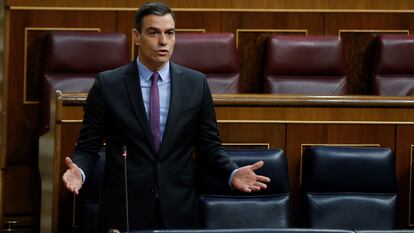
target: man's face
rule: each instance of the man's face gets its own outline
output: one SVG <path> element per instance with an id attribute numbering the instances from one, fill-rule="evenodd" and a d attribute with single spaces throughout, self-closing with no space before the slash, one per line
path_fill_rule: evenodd
<path id="1" fill-rule="evenodd" d="M 153 71 L 157 71 L 168 62 L 172 54 L 175 43 L 175 23 L 171 15 L 168 14 L 163 16 L 153 15 L 148 15 L 143 18 L 141 32 L 134 30 L 135 39 L 135 43 L 138 47 L 139 55 L 140 60 L 145 66 Z"/>

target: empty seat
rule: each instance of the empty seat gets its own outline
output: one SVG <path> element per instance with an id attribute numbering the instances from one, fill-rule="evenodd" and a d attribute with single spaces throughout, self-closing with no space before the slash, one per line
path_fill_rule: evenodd
<path id="1" fill-rule="evenodd" d="M 303 217 L 304 227 L 319 228 L 358 229 L 362 230 L 371 229 L 395 229 L 397 225 L 397 186 L 396 181 L 395 158 L 391 150 L 386 148 L 354 147 L 324 147 L 316 146 L 306 149 L 303 158 L 301 187 L 303 196 Z"/>
<path id="2" fill-rule="evenodd" d="M 287 161 L 283 151 L 279 149 L 274 149 L 270 150 L 228 150 L 229 156 L 240 166 L 251 164 L 260 160 L 264 161 L 264 165 L 261 169 L 257 170 L 257 174 L 268 176 L 271 180 L 267 189 L 258 192 L 246 193 L 231 189 L 228 183 L 224 184 L 218 181 L 216 177 L 210 172 L 203 170 L 201 172 L 199 185 L 201 194 L 200 198 L 201 224 L 203 228 L 213 229 L 226 228 L 278 228 L 291 227 L 293 224 L 292 218 L 293 218 L 292 210 L 291 195 L 288 178 Z"/>
<path id="3" fill-rule="evenodd" d="M 123 65 L 129 62 L 127 40 L 126 35 L 118 33 L 82 32 L 78 31 L 56 31 L 49 34 L 45 42 L 45 51 L 44 64 L 42 78 L 42 91 L 40 121 L 40 133 L 42 134 L 48 131 L 49 126 L 50 102 L 50 95 L 56 90 L 60 90 L 63 92 L 88 92 L 94 81 L 97 73 Z"/>
<path id="4" fill-rule="evenodd" d="M 374 66 L 373 83 L 373 94 L 377 95 L 400 96 L 414 96 L 414 35 L 383 34 L 378 37 L 376 52 L 376 61 Z"/>
<path id="5" fill-rule="evenodd" d="M 344 57 L 341 38 L 334 36 L 272 36 L 268 41 L 266 56 L 264 77 L 265 81 L 265 93 L 286 94 L 311 95 L 340 95 L 347 94 L 348 91 Z"/>
<path id="6" fill-rule="evenodd" d="M 171 60 L 176 63 L 193 69 L 205 73 L 212 93 L 239 93 L 239 64 L 238 64 L 236 47 L 234 35 L 231 33 L 177 33 L 175 48 Z"/>

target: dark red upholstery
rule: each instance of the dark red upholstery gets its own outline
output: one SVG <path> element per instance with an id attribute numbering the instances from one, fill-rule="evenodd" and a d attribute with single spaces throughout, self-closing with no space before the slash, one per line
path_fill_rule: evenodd
<path id="1" fill-rule="evenodd" d="M 114 68 L 129 62 L 128 53 L 127 39 L 125 35 L 120 33 L 79 32 L 72 31 L 61 31 L 57 32 L 51 32 L 47 37 L 45 45 L 45 56 L 42 79 L 42 93 L 40 119 L 40 134 L 46 133 L 49 127 L 50 101 L 50 94 L 56 90 L 60 90 L 64 92 L 88 92 L 93 83 L 96 74 L 102 71 Z"/>
<path id="2" fill-rule="evenodd" d="M 239 67 L 237 58 L 237 54 L 234 35 L 231 33 L 177 33 L 176 38 L 176 43 L 172 59 L 175 63 L 197 70 L 206 74 L 208 83 L 213 93 L 237 93 L 239 90 Z"/>
<path id="3" fill-rule="evenodd" d="M 376 59 L 374 70 L 373 94 L 378 95 L 405 96 L 414 96 L 414 35 L 409 35 L 383 34 L 378 37 Z"/>
<path id="4" fill-rule="evenodd" d="M 344 58 L 341 38 L 334 36 L 275 36 L 268 39 L 267 55 L 265 67 L 265 92 L 269 93 L 286 94 L 317 95 L 342 95 L 347 93 L 347 82 Z"/>

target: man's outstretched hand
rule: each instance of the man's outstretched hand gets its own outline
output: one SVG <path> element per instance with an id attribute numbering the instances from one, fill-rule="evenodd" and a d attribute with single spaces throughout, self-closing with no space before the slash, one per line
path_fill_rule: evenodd
<path id="1" fill-rule="evenodd" d="M 270 178 L 264 176 L 256 175 L 254 171 L 262 167 L 263 167 L 264 163 L 263 161 L 259 161 L 253 164 L 241 167 L 235 172 L 233 176 L 231 181 L 232 187 L 240 191 L 247 192 L 249 193 L 253 191 L 258 191 L 262 189 L 266 189 L 267 187 L 266 183 L 270 182 Z"/>
<path id="2" fill-rule="evenodd" d="M 76 194 L 79 194 L 79 191 L 82 186 L 83 182 L 82 177 L 80 170 L 80 168 L 74 163 L 72 161 L 69 157 L 65 157 L 65 162 L 68 168 L 64 174 L 63 173 L 62 179 L 65 186 L 68 190 Z"/>

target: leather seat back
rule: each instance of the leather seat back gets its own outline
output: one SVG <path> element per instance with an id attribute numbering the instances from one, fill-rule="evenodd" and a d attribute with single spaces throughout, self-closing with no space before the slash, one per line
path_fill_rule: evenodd
<path id="1" fill-rule="evenodd" d="M 377 95 L 400 96 L 414 96 L 414 35 L 383 34 L 378 37 L 376 53 L 376 60 L 374 68 L 373 94 Z"/>
<path id="2" fill-rule="evenodd" d="M 227 228 L 270 228 L 291 227 L 293 224 L 292 200 L 288 177 L 287 162 L 286 158 L 282 150 L 278 149 L 266 150 L 252 150 L 227 150 L 229 155 L 239 166 L 243 166 L 251 164 L 260 160 L 264 161 L 265 166 L 256 171 L 258 174 L 268 176 L 271 180 L 267 189 L 258 192 L 246 193 L 231 189 L 229 184 L 219 182 L 210 171 L 203 171 L 200 177 L 200 204 L 202 227 L 210 229 Z"/>
<path id="3" fill-rule="evenodd" d="M 304 227 L 318 228 L 359 229 L 395 229 L 397 225 L 397 202 L 398 198 L 397 191 L 395 163 L 395 157 L 390 149 L 386 148 L 361 147 L 322 147 L 317 146 L 306 149 L 303 159 L 303 169 L 301 186 L 303 193 L 303 212 Z"/>
<path id="4" fill-rule="evenodd" d="M 40 121 L 40 135 L 48 131 L 50 118 L 50 100 L 51 94 L 56 90 L 60 90 L 63 92 L 88 92 L 94 81 L 97 73 L 123 65 L 129 62 L 127 40 L 126 35 L 118 33 L 82 32 L 78 31 L 56 31 L 49 34 L 45 42 L 45 50 L 44 65 L 42 75 L 42 91 Z"/>
<path id="5" fill-rule="evenodd" d="M 334 36 L 273 36 L 268 40 L 264 79 L 265 79 L 265 93 L 286 94 L 309 95 L 343 95 L 348 93 L 348 84 L 346 74 L 344 57 L 341 38 Z"/>
<path id="6" fill-rule="evenodd" d="M 205 73 L 212 93 L 239 93 L 239 78 L 240 78 L 236 47 L 234 35 L 231 33 L 177 33 L 175 48 L 171 60 L 176 63 L 201 72 Z"/>

